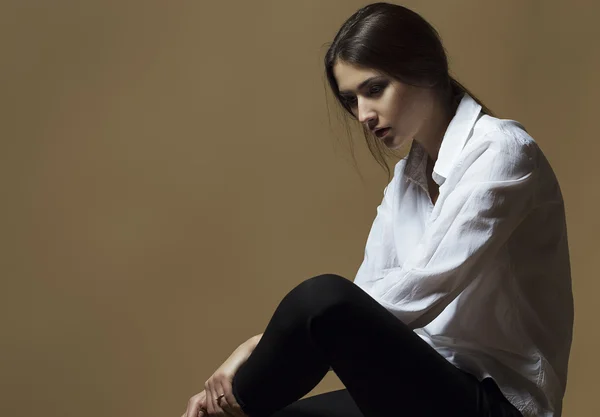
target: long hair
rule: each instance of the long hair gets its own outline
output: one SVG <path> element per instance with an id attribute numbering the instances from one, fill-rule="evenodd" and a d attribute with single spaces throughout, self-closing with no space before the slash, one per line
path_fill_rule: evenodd
<path id="1" fill-rule="evenodd" d="M 368 4 L 357 11 L 342 25 L 328 49 L 324 58 L 325 74 L 330 87 L 338 102 L 351 118 L 356 119 L 352 111 L 339 94 L 339 89 L 333 71 L 334 64 L 339 60 L 352 65 L 377 70 L 405 84 L 434 89 L 438 97 L 451 109 L 458 104 L 465 92 L 481 105 L 484 113 L 494 115 L 491 111 L 465 87 L 449 74 L 447 55 L 439 35 L 435 28 L 417 13 L 403 6 L 382 2 Z M 379 165 L 381 165 L 390 177 L 390 169 L 386 162 L 386 156 L 394 155 L 372 135 L 365 125 L 361 125 L 369 150 Z"/>

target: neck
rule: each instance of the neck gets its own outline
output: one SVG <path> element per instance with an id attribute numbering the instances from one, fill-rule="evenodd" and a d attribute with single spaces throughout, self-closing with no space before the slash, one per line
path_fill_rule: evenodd
<path id="1" fill-rule="evenodd" d="M 439 151 L 444 136 L 449 124 L 456 112 L 456 104 L 450 109 L 439 100 L 431 98 L 429 109 L 427 116 L 423 119 L 422 127 L 415 138 L 423 147 L 433 162 L 434 164 L 437 160 Z"/>

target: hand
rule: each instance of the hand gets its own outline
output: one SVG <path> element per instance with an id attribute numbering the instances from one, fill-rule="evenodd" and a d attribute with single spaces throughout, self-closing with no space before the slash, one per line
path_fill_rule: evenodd
<path id="1" fill-rule="evenodd" d="M 247 360 L 255 346 L 256 342 L 249 341 L 239 346 L 234 352 L 217 370 L 205 383 L 205 390 L 197 394 L 190 398 L 186 412 L 182 417 L 248 417 L 241 409 L 232 392 L 232 383 L 233 377 L 241 365 Z M 222 394 L 226 395 L 217 403 L 217 399 Z"/>
<path id="2" fill-rule="evenodd" d="M 206 409 L 206 391 L 202 391 L 202 392 L 191 397 L 188 403 L 188 408 L 181 417 L 208 417 L 208 413 Z"/>
<path id="3" fill-rule="evenodd" d="M 243 413 L 232 392 L 232 383 L 234 375 L 242 364 L 247 358 L 242 355 L 234 353 L 230 358 L 225 361 L 205 383 L 206 401 L 206 408 L 209 416 L 222 417 L 248 417 Z M 217 400 L 222 393 L 226 395 L 218 401 Z"/>

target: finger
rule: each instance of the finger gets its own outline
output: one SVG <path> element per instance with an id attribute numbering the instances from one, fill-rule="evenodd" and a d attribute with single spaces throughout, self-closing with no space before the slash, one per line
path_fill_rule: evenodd
<path id="1" fill-rule="evenodd" d="M 218 412 L 218 407 L 216 401 L 217 394 L 214 385 L 211 381 L 207 381 L 206 386 L 206 398 L 207 410 L 210 416 L 215 416 Z"/>
<path id="2" fill-rule="evenodd" d="M 197 413 L 197 417 L 204 417 L 208 416 L 208 413 L 206 407 L 206 391 L 202 391 L 199 395 L 199 405 Z"/>
<path id="3" fill-rule="evenodd" d="M 205 407 L 207 411 L 207 412 L 211 417 L 213 414 L 213 407 L 211 401 L 212 394 L 210 386 L 208 384 L 208 380 L 205 384 L 205 390 L 206 394 L 205 403 Z"/>
<path id="4" fill-rule="evenodd" d="M 225 394 L 226 395 L 219 400 L 218 399 L 217 403 L 223 411 L 224 416 L 225 415 L 232 415 L 232 408 L 228 400 L 228 397 L 230 393 L 226 385 L 222 382 L 223 383 L 216 385 L 220 387 L 219 390 L 221 394 Z"/>
<path id="5" fill-rule="evenodd" d="M 219 401 L 219 396 L 225 393 L 220 381 L 213 377 L 206 382 L 210 390 L 210 404 L 212 404 L 213 409 L 212 413 L 209 409 L 209 413 L 211 416 L 222 417 L 226 417 L 227 415 L 226 411 L 222 407 L 223 401 L 223 397 Z"/>
<path id="6" fill-rule="evenodd" d="M 225 411 L 234 416 L 239 416 L 244 415 L 239 404 L 233 393 L 232 384 L 230 380 L 225 380 L 222 385 L 223 393 L 225 393 L 225 397 L 221 400 L 222 407 Z"/>
<path id="7" fill-rule="evenodd" d="M 207 395 L 206 391 L 203 391 L 201 394 L 200 403 L 200 407 L 198 417 L 208 416 L 209 415 L 207 409 L 206 395 Z"/>
<path id="8" fill-rule="evenodd" d="M 208 416 L 208 412 L 206 409 L 206 392 L 202 390 L 202 395 L 200 396 L 200 400 L 198 403 L 198 410 L 194 416 L 195 417 L 203 417 Z"/>
<path id="9" fill-rule="evenodd" d="M 215 385 L 215 393 L 216 413 L 217 417 L 226 417 L 228 414 L 225 410 L 223 406 L 225 405 L 225 397 L 219 398 L 223 393 L 224 395 L 224 390 L 221 384 L 217 382 Z"/>
<path id="10" fill-rule="evenodd" d="M 200 404 L 199 405 L 200 399 L 198 394 L 192 397 L 191 397 L 188 403 L 187 413 L 186 411 L 185 416 L 186 417 L 197 417 L 197 415 Z"/>

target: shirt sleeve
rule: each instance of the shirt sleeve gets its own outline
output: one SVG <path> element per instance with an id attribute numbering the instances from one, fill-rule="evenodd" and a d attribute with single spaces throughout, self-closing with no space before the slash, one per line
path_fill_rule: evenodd
<path id="1" fill-rule="evenodd" d="M 354 283 L 362 287 L 381 278 L 383 271 L 394 265 L 396 249 L 393 244 L 393 230 L 391 226 L 393 219 L 393 205 L 394 191 L 398 177 L 398 169 L 396 168 L 395 173 L 392 179 L 385 188 L 383 192 L 384 196 L 376 211 L 376 215 L 371 227 L 366 243 L 363 260 L 358 270 L 354 279 Z"/>
<path id="2" fill-rule="evenodd" d="M 378 269 L 384 273 L 372 275 L 376 279 L 363 288 L 390 312 L 411 328 L 423 327 L 435 318 L 479 273 L 482 265 L 490 261 L 531 209 L 534 202 L 536 171 L 535 147 L 533 143 L 526 143 L 500 132 L 488 136 L 480 145 L 463 152 L 452 174 L 452 184 L 443 184 L 453 188 L 442 190 L 425 231 L 418 245 L 409 255 L 401 267 Z M 393 206 L 384 198 L 374 225 L 379 231 L 383 228 L 393 229 L 393 222 L 404 219 L 394 219 L 393 212 L 386 212 Z M 379 243 L 368 239 L 365 253 L 374 256 L 385 256 L 378 247 Z M 362 265 L 363 273 L 372 272 L 366 265 Z M 368 282 L 365 277 L 359 276 L 359 284 Z"/>

